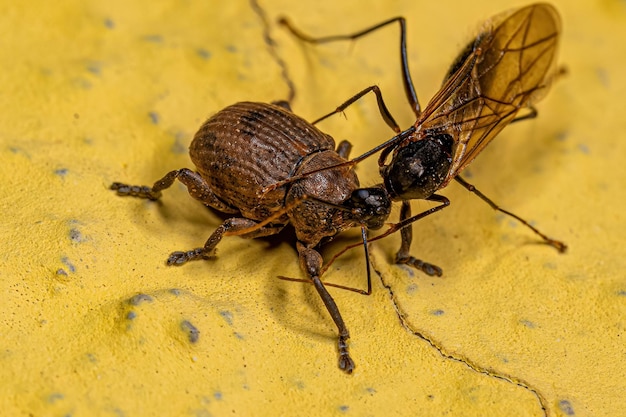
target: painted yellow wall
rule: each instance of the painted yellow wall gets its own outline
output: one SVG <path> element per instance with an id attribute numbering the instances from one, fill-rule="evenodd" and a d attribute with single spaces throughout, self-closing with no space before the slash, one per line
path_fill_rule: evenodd
<path id="1" fill-rule="evenodd" d="M 301 277 L 295 251 L 285 236 L 269 240 L 224 239 L 216 259 L 175 268 L 163 264 L 169 252 L 199 247 L 223 219 L 190 199 L 181 185 L 165 192 L 161 204 L 120 198 L 107 188 L 115 180 L 148 185 L 169 170 L 191 166 L 185 149 L 203 120 L 224 106 L 242 100 L 269 101 L 286 97 L 287 88 L 263 41 L 261 20 L 246 1 L 61 1 L 53 2 L 1 2 L 0 7 L 0 214 L 0 382 L 0 414 L 8 416 L 223 416 L 227 415 L 510 416 L 619 416 L 626 410 L 626 222 L 623 205 L 626 201 L 626 127 L 623 104 L 626 91 L 626 3 L 618 1 L 557 1 L 563 20 L 560 60 L 570 71 L 538 106 L 539 118 L 508 127 L 469 168 L 467 179 L 498 203 L 570 246 L 566 255 L 540 244 L 527 229 L 500 215 L 455 183 L 444 191 L 453 206 L 415 225 L 413 254 L 443 267 L 444 277 L 434 278 L 391 264 L 400 236 L 373 243 L 371 258 L 376 270 L 371 297 L 331 288 L 352 334 L 351 351 L 358 367 L 350 377 L 336 369 L 335 328 L 312 286 L 278 280 L 277 275 Z M 336 1 L 294 2 L 282 0 L 259 0 L 267 13 L 278 54 L 286 61 L 297 89 L 294 111 L 312 121 L 364 87 L 379 83 L 394 115 L 406 128 L 412 121 L 399 78 L 397 30 L 391 28 L 357 43 L 305 48 L 273 23 L 284 13 L 310 34 L 348 33 L 397 14 L 408 17 L 410 67 L 423 105 L 434 94 L 453 57 L 486 18 L 519 2 Z M 390 137 L 371 97 L 320 126 L 338 139 L 351 139 L 358 154 Z M 325 279 L 363 289 L 365 269 L 360 249 L 338 260 Z M 375 159 L 358 166 L 363 185 L 377 182 Z M 359 236 L 351 233 L 324 252 L 327 257 Z M 414 212 L 430 206 L 424 202 L 413 202 Z"/>

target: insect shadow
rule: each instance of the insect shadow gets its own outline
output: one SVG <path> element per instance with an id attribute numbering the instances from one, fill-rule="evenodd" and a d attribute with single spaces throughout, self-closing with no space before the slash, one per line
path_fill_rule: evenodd
<path id="1" fill-rule="evenodd" d="M 450 203 L 449 198 L 436 193 L 454 180 L 481 199 L 494 209 L 516 220 L 531 230 L 547 244 L 564 253 L 567 247 L 563 242 L 550 238 L 519 216 L 500 207 L 459 175 L 498 134 L 508 124 L 536 117 L 537 113 L 534 104 L 545 95 L 554 78 L 564 71 L 556 68 L 557 45 L 560 34 L 560 18 L 555 8 L 549 4 L 539 3 L 502 13 L 486 22 L 483 29 L 461 52 L 453 62 L 444 79 L 443 85 L 422 111 L 410 74 L 406 50 L 406 20 L 402 17 L 396 17 L 352 34 L 321 37 L 311 37 L 296 29 L 286 17 L 278 21 L 295 36 L 305 42 L 316 44 L 357 39 L 389 25 L 398 24 L 400 28 L 400 50 L 402 81 L 408 102 L 416 118 L 415 124 L 403 131 L 389 112 L 378 87 L 371 86 L 358 93 L 331 112 L 313 122 L 315 124 L 342 111 L 368 93 L 375 93 L 379 111 L 384 121 L 397 134 L 393 138 L 340 166 L 351 166 L 379 152 L 378 166 L 383 182 L 378 187 L 386 192 L 390 200 L 401 202 L 400 221 L 369 241 L 376 241 L 400 230 L 401 244 L 395 258 L 396 263 L 409 265 L 430 275 L 442 276 L 442 268 L 409 255 L 412 238 L 412 223 L 448 207 Z M 428 200 L 439 205 L 413 216 L 410 201 L 416 199 Z M 319 171 L 294 176 L 264 189 L 265 193 Z M 339 255 L 356 245 L 349 245 L 326 264 L 327 269 Z"/>

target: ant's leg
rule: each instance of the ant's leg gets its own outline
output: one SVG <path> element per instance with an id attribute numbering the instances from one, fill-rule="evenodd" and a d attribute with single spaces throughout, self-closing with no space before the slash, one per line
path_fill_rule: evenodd
<path id="1" fill-rule="evenodd" d="M 251 0 L 250 5 L 262 23 L 263 33 L 263 39 L 266 45 L 268 51 L 273 60 L 279 67 L 281 71 L 281 77 L 287 86 L 288 90 L 287 99 L 283 101 L 289 104 L 294 100 L 296 93 L 294 84 L 291 78 L 286 64 L 277 50 L 277 45 L 275 41 L 271 36 L 270 25 L 266 12 L 259 4 L 257 0 Z"/>
<path id="2" fill-rule="evenodd" d="M 381 116 L 388 126 L 397 133 L 401 133 L 401 129 L 389 111 L 385 103 L 380 90 L 379 87 L 374 85 L 366 88 L 353 96 L 339 106 L 333 111 L 323 116 L 312 122 L 314 125 L 331 116 L 343 112 L 348 107 L 370 92 L 374 92 L 377 99 L 377 103 Z"/>
<path id="3" fill-rule="evenodd" d="M 495 210 L 499 211 L 515 219 L 530 229 L 536 234 L 542 238 L 545 243 L 555 248 L 562 253 L 566 251 L 567 245 L 564 243 L 550 238 L 531 225 L 526 221 L 513 213 L 501 208 L 472 185 L 468 183 L 459 176 L 455 176 L 455 180 L 468 190 L 476 195 L 488 204 Z"/>
<path id="4" fill-rule="evenodd" d="M 396 255 L 395 263 L 408 265 L 422 271 L 428 275 L 433 276 L 435 275 L 440 276 L 442 275 L 442 269 L 435 265 L 424 262 L 410 255 L 410 247 L 412 240 L 412 224 L 400 229 L 401 237 L 401 246 Z M 411 207 L 409 201 L 403 201 L 402 203 L 400 215 L 400 221 L 403 221 L 411 217 Z"/>
<path id="5" fill-rule="evenodd" d="M 419 119 L 421 112 L 419 103 L 410 74 L 406 49 L 406 20 L 402 17 L 398 17 L 392 18 L 371 27 L 355 33 L 347 35 L 338 35 L 315 38 L 304 34 L 296 29 L 285 17 L 279 18 L 279 23 L 286 27 L 292 34 L 301 40 L 307 42 L 317 44 L 343 40 L 355 40 L 390 24 L 397 22 L 400 26 L 400 47 L 401 67 L 403 83 L 407 99 L 417 119 Z"/>
<path id="6" fill-rule="evenodd" d="M 187 186 L 189 194 L 195 199 L 224 213 L 235 213 L 239 211 L 222 201 L 215 195 L 206 182 L 199 174 L 186 168 L 178 170 L 175 170 L 168 173 L 151 187 L 143 186 L 134 186 L 116 182 L 111 185 L 109 189 L 116 190 L 118 195 L 123 196 L 130 196 L 153 200 L 158 200 L 161 195 L 161 191 L 170 187 L 176 178 Z"/>
<path id="7" fill-rule="evenodd" d="M 399 126 L 390 113 L 385 104 L 380 89 L 376 86 L 370 86 L 361 91 L 342 104 L 333 111 L 318 119 L 311 123 L 315 124 L 335 114 L 343 112 L 346 108 L 358 100 L 366 94 L 373 91 L 377 98 L 377 102 L 380 113 L 385 122 L 398 134 L 391 139 L 359 156 L 353 159 L 337 165 L 322 168 L 303 174 L 292 176 L 286 179 L 265 187 L 261 191 L 260 195 L 265 194 L 282 186 L 310 175 L 332 168 L 337 168 L 341 166 L 352 166 L 366 158 L 381 150 L 386 150 L 387 152 L 383 151 L 384 156 L 394 147 L 390 144 L 400 141 L 411 134 L 416 128 L 412 127 L 402 132 Z M 342 141 L 338 146 L 337 151 L 339 155 L 347 159 L 347 155 L 352 146 L 346 141 Z M 345 146 L 349 146 L 346 150 Z"/>
<path id="8" fill-rule="evenodd" d="M 171 253 L 167 261 L 167 265 L 181 265 L 191 260 L 206 259 L 210 259 L 213 255 L 215 248 L 227 231 L 229 235 L 238 235 L 244 238 L 256 238 L 276 234 L 284 228 L 284 225 L 259 227 L 250 232 L 242 232 L 246 229 L 259 225 L 257 221 L 245 218 L 230 218 L 223 222 L 211 235 L 203 247 L 194 249 L 187 251 L 178 251 Z"/>
<path id="9" fill-rule="evenodd" d="M 528 111 L 528 113 L 521 116 L 519 116 L 515 118 L 510 122 L 511 124 L 517 122 L 530 119 L 533 119 L 537 117 L 538 113 L 535 107 L 531 105 L 527 107 Z"/>
<path id="10" fill-rule="evenodd" d="M 352 166 L 382 150 L 381 157 L 378 162 L 381 167 L 384 163 L 384 158 L 393 150 L 396 145 L 412 135 L 416 129 L 413 125 L 409 128 L 388 140 L 364 153 L 347 161 L 334 165 L 329 166 L 306 172 L 307 173 L 292 176 L 284 180 L 279 181 L 263 188 L 256 194 L 260 197 L 267 193 L 285 185 L 312 175 L 326 170 Z"/>
<path id="11" fill-rule="evenodd" d="M 347 342 L 349 338 L 349 332 L 334 300 L 323 284 L 319 277 L 322 264 L 322 257 L 318 252 L 305 246 L 301 242 L 297 242 L 297 247 L 299 254 L 301 267 L 312 282 L 336 325 L 338 329 L 338 346 L 339 356 L 338 365 L 340 369 L 349 374 L 353 371 L 355 365 L 349 354 Z"/>
<path id="12" fill-rule="evenodd" d="M 441 204 L 418 214 L 414 216 L 410 217 L 410 208 L 404 209 L 404 204 L 401 214 L 401 221 L 391 225 L 385 232 L 372 238 L 368 239 L 370 243 L 384 238 L 396 232 L 410 228 L 412 223 L 437 212 L 448 206 L 450 202 L 445 196 L 434 194 L 429 197 L 425 200 L 441 203 Z M 415 262 L 398 262 L 401 263 L 406 263 L 419 269 L 430 275 L 441 275 L 441 269 L 433 265 L 425 263 L 416 259 Z M 411 240 L 411 232 L 404 234 L 401 231 L 402 240 L 402 245 L 396 257 L 404 257 L 413 258 L 408 255 Z M 348 245 L 334 255 L 326 265 L 324 271 L 338 258 L 343 254 L 349 250 L 356 247 L 361 246 L 361 242 Z M 416 265 L 420 262 L 424 265 L 428 266 L 433 269 L 427 268 L 423 269 Z"/>
<path id="13" fill-rule="evenodd" d="M 538 113 L 537 109 L 533 105 L 529 105 L 525 108 L 528 110 L 528 113 L 517 117 L 510 122 L 513 123 L 529 119 L 533 119 L 537 117 Z M 556 72 L 549 76 L 547 80 L 541 88 L 547 88 L 557 79 L 567 74 L 567 69 L 564 67 L 560 67 Z"/>
<path id="14" fill-rule="evenodd" d="M 278 100 L 276 101 L 272 101 L 271 104 L 273 104 L 291 112 L 292 112 L 291 106 L 289 102 L 285 100 Z"/>

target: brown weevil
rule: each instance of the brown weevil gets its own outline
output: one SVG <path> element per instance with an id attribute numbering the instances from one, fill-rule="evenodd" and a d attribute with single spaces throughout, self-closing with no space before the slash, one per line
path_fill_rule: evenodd
<path id="1" fill-rule="evenodd" d="M 563 253 L 567 247 L 564 243 L 550 238 L 520 217 L 498 206 L 459 175 L 505 126 L 514 122 L 535 117 L 537 113 L 533 104 L 543 97 L 554 78 L 564 71 L 555 68 L 558 41 L 560 34 L 560 19 L 555 7 L 545 3 L 537 3 L 497 15 L 485 24 L 482 31 L 467 45 L 453 62 L 438 93 L 432 98 L 425 109 L 421 110 L 409 71 L 406 49 L 406 25 L 404 17 L 396 17 L 350 35 L 340 35 L 314 38 L 298 32 L 285 17 L 279 21 L 301 40 L 316 44 L 342 40 L 354 40 L 397 22 L 400 26 L 400 53 L 403 83 L 407 100 L 417 119 L 412 126 L 402 131 L 386 108 L 380 90 L 375 86 L 364 89 L 341 105 L 334 111 L 316 120 L 313 124 L 342 111 L 369 92 L 375 92 L 383 120 L 396 132 L 396 136 L 362 155 L 341 165 L 351 166 L 380 151 L 378 163 L 383 182 L 379 187 L 387 191 L 390 200 L 402 202 L 400 221 L 369 241 L 377 240 L 397 231 L 401 232 L 401 246 L 396 255 L 396 263 L 408 264 L 430 275 L 442 275 L 441 268 L 415 258 L 409 254 L 412 237 L 412 223 L 449 206 L 450 200 L 436 192 L 447 186 L 453 179 L 487 203 L 494 209 L 514 218 L 530 229 L 546 243 Z M 440 204 L 412 217 L 410 201 L 414 199 L 424 199 Z M 264 189 L 265 193 L 288 182 L 299 180 L 306 176 L 298 175 Z M 523 109 L 528 113 L 519 116 L 518 112 Z M 336 257 L 355 245 L 350 245 L 341 252 Z"/>
<path id="2" fill-rule="evenodd" d="M 301 267 L 318 292 L 338 329 L 339 368 L 348 373 L 353 371 L 354 363 L 348 351 L 349 334 L 336 304 L 321 280 L 322 257 L 316 249 L 321 242 L 355 226 L 371 229 L 381 228 L 390 213 L 391 205 L 386 192 L 379 187 L 361 189 L 353 167 L 326 168 L 345 163 L 350 149 L 348 141 L 341 142 L 335 151 L 334 139 L 291 112 L 286 102 L 272 104 L 249 102 L 241 102 L 225 108 L 208 119 L 197 132 L 190 146 L 190 157 L 196 168 L 195 172 L 186 168 L 169 172 L 151 187 L 113 183 L 110 187 L 120 195 L 156 200 L 161 196 L 161 191 L 171 186 L 176 179 L 183 183 L 192 197 L 209 207 L 235 216 L 226 220 L 215 230 L 202 247 L 186 251 L 172 252 L 167 261 L 167 265 L 180 265 L 190 260 L 209 259 L 224 235 L 238 235 L 245 238 L 254 238 L 276 234 L 289 224 L 294 228 Z M 306 174 L 312 171 L 319 171 L 260 196 L 264 188 L 298 175 Z"/>

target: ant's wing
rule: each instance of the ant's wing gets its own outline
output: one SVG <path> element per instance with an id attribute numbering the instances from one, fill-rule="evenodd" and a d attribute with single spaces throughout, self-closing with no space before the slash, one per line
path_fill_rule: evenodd
<path id="1" fill-rule="evenodd" d="M 442 188 L 474 159 L 491 140 L 508 124 L 513 120 L 520 109 L 528 106 L 545 92 L 553 76 L 560 26 L 560 21 L 557 11 L 549 4 L 540 3 L 525 7 L 494 18 L 476 38 L 456 59 L 442 88 L 429 103 L 416 124 L 417 130 L 447 133 L 454 137 L 453 162 Z"/>

